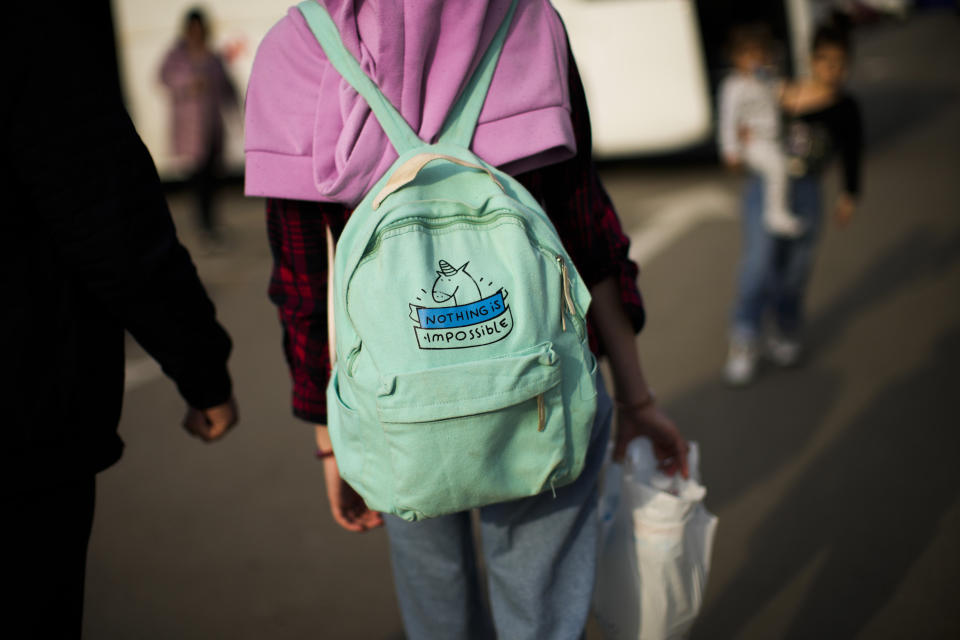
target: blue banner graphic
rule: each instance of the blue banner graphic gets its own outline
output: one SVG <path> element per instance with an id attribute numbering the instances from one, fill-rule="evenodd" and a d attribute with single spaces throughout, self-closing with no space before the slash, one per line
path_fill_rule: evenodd
<path id="1" fill-rule="evenodd" d="M 450 307 L 431 308 L 427 307 L 415 307 L 419 324 L 422 329 L 440 329 L 464 327 L 487 321 L 497 317 L 502 314 L 506 308 L 502 289 L 490 296 L 472 303 Z"/>
<path id="2" fill-rule="evenodd" d="M 480 346 L 494 343 L 504 338 L 512 331 L 513 325 L 512 314 L 508 308 L 495 318 L 468 326 L 458 328 L 454 327 L 449 327 L 429 329 L 414 327 L 419 348 L 426 350 L 447 349 L 454 349 Z"/>

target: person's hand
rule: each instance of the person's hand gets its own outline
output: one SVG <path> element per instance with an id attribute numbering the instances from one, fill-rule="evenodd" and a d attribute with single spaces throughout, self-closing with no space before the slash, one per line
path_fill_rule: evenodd
<path id="1" fill-rule="evenodd" d="M 360 495 L 344 480 L 340 476 L 335 457 L 331 455 L 322 459 L 324 470 L 326 489 L 332 515 L 337 524 L 348 531 L 355 532 L 362 532 L 383 526 L 383 519 L 380 513 L 369 509 Z"/>
<path id="2" fill-rule="evenodd" d="M 621 461 L 624 457 L 628 443 L 636 437 L 643 436 L 649 437 L 653 444 L 653 450 L 662 471 L 669 475 L 680 472 L 684 478 L 689 478 L 689 470 L 687 457 L 689 446 L 671 419 L 661 411 L 654 401 L 640 408 L 622 407 L 617 408 L 617 430 L 613 455 L 614 460 Z"/>
<path id="3" fill-rule="evenodd" d="M 212 442 L 224 436 L 231 427 L 235 425 L 238 420 L 238 412 L 235 400 L 231 397 L 227 402 L 201 411 L 189 406 L 183 422 L 184 428 L 190 433 L 207 442 Z"/>
<path id="4" fill-rule="evenodd" d="M 852 196 L 846 193 L 843 193 L 838 196 L 834 210 L 834 218 L 838 226 L 843 228 L 849 225 L 854 215 L 856 208 L 856 204 Z"/>

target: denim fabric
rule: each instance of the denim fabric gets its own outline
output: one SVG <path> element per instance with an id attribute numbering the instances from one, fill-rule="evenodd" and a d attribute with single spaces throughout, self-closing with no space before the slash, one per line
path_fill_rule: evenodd
<path id="1" fill-rule="evenodd" d="M 764 185 L 762 178 L 752 175 L 746 187 L 742 210 L 743 245 L 739 270 L 738 290 L 732 317 L 732 335 L 740 340 L 752 340 L 760 335 L 765 314 L 771 313 L 779 331 L 785 335 L 794 336 L 801 330 L 803 319 L 803 299 L 821 226 L 822 210 L 821 189 L 818 177 L 803 177 L 791 181 L 789 200 L 793 214 L 805 225 L 806 231 L 800 238 L 790 239 L 774 236 L 767 231 L 763 223 Z"/>
<path id="2" fill-rule="evenodd" d="M 581 638 L 586 624 L 595 578 L 597 555 L 597 483 L 610 433 L 612 403 L 598 375 L 598 407 L 584 470 L 575 483 L 536 496 L 479 509 L 481 539 L 496 637 L 509 639 L 552 640 Z M 386 516 L 397 596 L 409 640 L 494 638 L 490 615 L 485 611 L 478 577 L 469 512 L 465 512 L 410 523 L 395 516 Z"/>

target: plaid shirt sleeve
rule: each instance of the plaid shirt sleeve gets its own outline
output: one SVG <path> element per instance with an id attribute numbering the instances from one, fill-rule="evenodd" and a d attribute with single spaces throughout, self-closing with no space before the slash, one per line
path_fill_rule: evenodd
<path id="1" fill-rule="evenodd" d="M 268 236 L 273 257 L 273 268 L 268 293 L 272 302 L 277 305 L 283 330 L 283 347 L 293 384 L 293 415 L 313 423 L 325 424 L 327 415 L 325 390 L 331 368 L 328 348 L 327 303 L 328 272 L 326 238 L 326 226 L 330 224 L 336 238 L 348 214 L 346 207 L 337 204 L 279 199 L 267 199 Z"/>
<path id="2" fill-rule="evenodd" d="M 270 299 L 278 306 L 283 330 L 283 346 L 293 382 L 293 414 L 312 423 L 327 424 L 325 387 L 330 375 L 326 306 L 327 296 L 327 265 L 325 229 L 329 223 L 336 239 L 351 212 L 344 205 L 279 199 L 267 199 L 268 232 L 274 263 L 269 290 Z M 616 279 L 623 305 L 636 331 L 643 327 L 645 316 L 641 296 L 636 283 L 638 268 L 628 257 L 629 240 L 625 235 L 613 205 L 599 178 L 592 158 L 589 116 L 580 77 L 571 55 L 570 62 L 570 83 L 572 114 L 578 154 L 569 160 L 520 175 L 516 178 L 544 205 L 577 269 L 589 288 L 608 278 Z M 603 352 L 592 323 L 588 322 L 591 347 L 598 354 Z"/>

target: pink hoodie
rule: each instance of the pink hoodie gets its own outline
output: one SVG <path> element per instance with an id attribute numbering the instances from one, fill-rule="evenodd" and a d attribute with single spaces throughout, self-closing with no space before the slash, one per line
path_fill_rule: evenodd
<path id="1" fill-rule="evenodd" d="M 299 11 L 294 8 L 274 26 L 259 46 L 246 96 L 246 193 L 250 195 L 356 204 L 398 157 L 362 98 L 332 68 Z M 336 23 L 347 48 L 424 141 L 434 141 L 447 114 L 506 13 L 511 0 L 322 0 Z M 571 122 L 567 78 L 567 44 L 563 24 L 547 0 L 520 0 L 471 147 L 483 160 L 517 174 L 571 157 L 576 151 Z"/>

